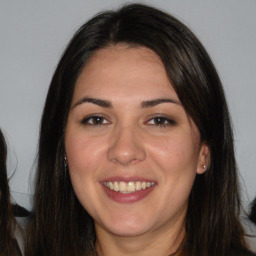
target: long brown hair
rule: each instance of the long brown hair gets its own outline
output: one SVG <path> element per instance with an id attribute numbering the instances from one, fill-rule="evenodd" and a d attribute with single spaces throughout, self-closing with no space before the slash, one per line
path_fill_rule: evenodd
<path id="1" fill-rule="evenodd" d="M 10 200 L 10 193 L 8 183 L 6 163 L 7 155 L 7 148 L 4 137 L 0 129 L 0 255 L 11 255 L 11 252 L 13 252 L 13 232 L 14 226 L 16 222 L 13 215 Z"/>
<path id="2" fill-rule="evenodd" d="M 240 208 L 240 199 L 238 189 L 237 169 L 234 154 L 233 138 L 229 112 L 220 80 L 213 64 L 205 49 L 193 33 L 183 24 L 172 16 L 152 7 L 139 4 L 127 5 L 116 11 L 107 11 L 97 15 L 82 26 L 73 37 L 66 49 L 56 69 L 48 92 L 41 123 L 37 175 L 34 202 L 34 214 L 29 231 L 27 250 L 27 255 L 76 255 L 95 255 L 94 244 L 96 238 L 92 219 L 78 201 L 73 190 L 68 172 L 65 172 L 64 159 L 65 148 L 64 143 L 65 127 L 75 84 L 82 70 L 95 51 L 108 46 L 122 43 L 132 46 L 146 46 L 160 56 L 170 80 L 187 113 L 194 121 L 200 132 L 202 141 L 206 142 L 210 148 L 211 156 L 210 166 L 205 174 L 197 176 L 190 196 L 186 224 L 186 245 L 190 256 L 215 256 L 232 255 L 231 251 L 245 249 L 243 238 L 244 234 L 238 219 Z"/>

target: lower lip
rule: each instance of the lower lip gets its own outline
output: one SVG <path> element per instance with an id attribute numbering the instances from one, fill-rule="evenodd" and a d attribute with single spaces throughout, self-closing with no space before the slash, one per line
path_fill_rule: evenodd
<path id="1" fill-rule="evenodd" d="M 143 190 L 136 191 L 131 193 L 122 193 L 111 190 L 102 184 L 104 190 L 108 197 L 112 199 L 114 201 L 121 203 L 131 203 L 139 201 L 146 197 L 152 192 L 155 187 L 155 185 L 152 186 Z"/>

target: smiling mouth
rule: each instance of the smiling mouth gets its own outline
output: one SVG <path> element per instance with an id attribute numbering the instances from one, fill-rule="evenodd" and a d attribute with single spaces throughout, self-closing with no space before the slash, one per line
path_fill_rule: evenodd
<path id="1" fill-rule="evenodd" d="M 103 185 L 109 189 L 113 191 L 122 193 L 126 194 L 131 193 L 135 193 L 133 192 L 144 190 L 151 187 L 155 185 L 155 182 L 137 181 L 131 181 L 127 182 L 121 181 L 112 181 L 108 182 L 103 182 Z"/>

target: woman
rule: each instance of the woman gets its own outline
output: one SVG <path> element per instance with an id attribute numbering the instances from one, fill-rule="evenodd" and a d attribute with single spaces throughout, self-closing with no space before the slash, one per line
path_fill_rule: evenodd
<path id="1" fill-rule="evenodd" d="M 244 232 L 238 220 L 240 204 L 232 133 L 227 106 L 219 77 L 205 49 L 189 29 L 173 17 L 161 11 L 144 5 L 134 4 L 125 6 L 116 12 L 105 12 L 94 17 L 79 29 L 65 51 L 54 74 L 46 100 L 41 126 L 34 212 L 28 236 L 27 255 L 212 255 L 249 255 L 244 240 Z"/>
<path id="2" fill-rule="evenodd" d="M 5 142 L 3 134 L 0 129 L 0 256 L 8 256 L 21 255 L 21 253 L 16 240 L 14 238 L 14 229 L 16 225 L 15 217 L 14 218 L 10 201 L 10 195 L 7 176 L 6 165 L 7 151 Z"/>

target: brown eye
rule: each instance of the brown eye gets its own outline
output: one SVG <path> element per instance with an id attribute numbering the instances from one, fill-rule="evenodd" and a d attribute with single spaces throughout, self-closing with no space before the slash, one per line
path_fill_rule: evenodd
<path id="1" fill-rule="evenodd" d="M 165 118 L 161 117 L 157 117 L 153 119 L 154 123 L 157 125 L 162 125 L 167 124 L 167 120 Z"/>
<path id="2" fill-rule="evenodd" d="M 82 124 L 89 125 L 104 125 L 109 123 L 109 121 L 104 118 L 105 117 L 94 115 L 96 116 L 91 116 L 87 117 L 81 121 Z"/>
<path id="3" fill-rule="evenodd" d="M 92 122 L 87 122 L 95 125 L 103 124 L 104 120 L 102 117 L 96 116 L 94 117 L 93 117 L 89 120 Z"/>
<path id="4" fill-rule="evenodd" d="M 147 122 L 147 124 L 152 125 L 159 127 L 165 127 L 169 126 L 174 125 L 177 123 L 173 120 L 165 117 L 160 116 L 156 116 L 158 117 L 155 117 L 151 119 Z"/>

